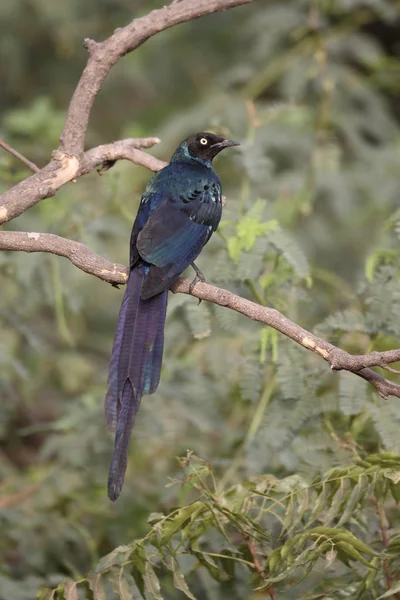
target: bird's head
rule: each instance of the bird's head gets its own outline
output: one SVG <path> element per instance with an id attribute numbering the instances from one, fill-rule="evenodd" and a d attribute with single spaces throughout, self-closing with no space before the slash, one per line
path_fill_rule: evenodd
<path id="1" fill-rule="evenodd" d="M 225 148 L 239 145 L 239 142 L 227 139 L 222 136 L 207 132 L 201 132 L 192 135 L 182 142 L 173 156 L 173 160 L 182 159 L 182 158 L 199 160 L 202 162 L 209 162 L 211 163 L 215 156 Z"/>

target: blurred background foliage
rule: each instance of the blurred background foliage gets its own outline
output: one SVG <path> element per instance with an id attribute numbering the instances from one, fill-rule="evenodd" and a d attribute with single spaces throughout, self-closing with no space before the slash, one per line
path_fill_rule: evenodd
<path id="1" fill-rule="evenodd" d="M 130 462 L 122 498 L 111 506 L 105 489 L 112 442 L 103 422 L 103 399 L 113 332 L 122 293 L 53 256 L 1 253 L 0 262 L 0 600 L 32 600 L 41 586 L 55 586 L 69 577 L 64 597 L 103 597 L 101 574 L 107 572 L 105 597 L 182 599 L 268 598 L 270 582 L 277 598 L 377 598 L 400 578 L 399 539 L 400 408 L 398 398 L 380 399 L 364 381 L 346 373 L 332 374 L 321 360 L 266 328 L 232 312 L 180 295 L 170 297 L 162 381 L 157 393 L 143 401 L 132 440 Z M 265 0 L 163 31 L 115 66 L 95 102 L 87 138 L 87 147 L 124 137 L 156 135 L 163 141 L 153 152 L 166 160 L 179 141 L 194 131 L 214 129 L 241 141 L 240 149 L 217 160 L 227 200 L 222 225 L 198 261 L 209 281 L 284 312 L 290 318 L 354 353 L 398 347 L 400 334 L 399 232 L 400 94 L 400 4 L 393 0 Z M 113 30 L 161 3 L 141 0 L 95 0 L 85 1 L 18 0 L 0 3 L 0 137 L 41 166 L 56 146 L 68 103 L 86 60 L 82 38 L 105 39 Z M 6 226 L 10 229 L 50 232 L 82 241 L 113 261 L 127 262 L 130 228 L 149 172 L 121 162 L 101 177 L 94 173 L 68 185 Z M 0 192 L 30 174 L 10 155 L 0 151 Z M 118 545 L 119 550 L 101 562 L 88 585 L 84 575 Z M 189 449 L 202 458 L 176 460 Z M 254 570 L 252 549 L 258 554 L 261 567 Z"/>

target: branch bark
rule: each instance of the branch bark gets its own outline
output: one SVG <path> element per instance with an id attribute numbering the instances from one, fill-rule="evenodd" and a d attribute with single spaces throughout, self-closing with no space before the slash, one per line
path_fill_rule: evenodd
<path id="1" fill-rule="evenodd" d="M 6 231 L 0 231 L 0 250 L 5 251 L 42 252 L 54 254 L 68 259 L 73 264 L 81 270 L 114 285 L 126 283 L 128 278 L 128 272 L 127 268 L 120 264 L 111 262 L 97 254 L 85 244 L 64 238 L 57 235 L 46 233 Z"/>
<path id="2" fill-rule="evenodd" d="M 333 371 L 346 370 L 370 382 L 384 399 L 390 395 L 400 398 L 400 385 L 385 378 L 368 367 L 376 366 L 386 368 L 389 363 L 400 361 L 400 349 L 381 352 L 373 352 L 362 355 L 353 355 L 316 336 L 292 321 L 275 309 L 265 307 L 223 289 L 199 281 L 191 291 L 190 288 L 191 280 L 180 277 L 170 290 L 174 293 L 183 293 L 228 308 L 273 328 L 303 347 L 322 357 L 330 366 Z M 2 231 L 0 235 L 0 251 L 47 252 L 68 258 L 78 268 L 107 282 L 115 285 L 127 283 L 128 269 L 123 265 L 111 262 L 98 255 L 86 245 L 48 233 L 30 233 L 10 231 Z"/>

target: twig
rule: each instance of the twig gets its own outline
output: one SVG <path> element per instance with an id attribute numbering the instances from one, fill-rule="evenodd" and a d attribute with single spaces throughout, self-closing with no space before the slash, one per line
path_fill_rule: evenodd
<path id="1" fill-rule="evenodd" d="M 400 398 L 400 385 L 386 379 L 368 367 L 377 366 L 385 367 L 389 362 L 400 361 L 400 349 L 380 352 L 373 352 L 362 355 L 353 355 L 316 336 L 295 323 L 276 310 L 256 303 L 236 295 L 226 290 L 201 282 L 197 283 L 191 291 L 189 279 L 179 278 L 170 290 L 174 293 L 183 293 L 233 310 L 275 329 L 300 345 L 322 357 L 334 371 L 343 370 L 349 371 L 370 382 L 384 399 L 391 395 Z M 76 266 L 82 270 L 112 284 L 126 284 L 128 269 L 122 265 L 108 261 L 83 244 L 48 233 L 30 233 L 10 231 L 0 231 L 0 251 L 47 252 L 68 258 Z"/>
<path id="2" fill-rule="evenodd" d="M 249 535 L 245 535 L 244 537 L 250 553 L 253 559 L 254 565 L 259 575 L 262 580 L 265 580 L 266 576 L 259 558 L 255 547 L 254 542 Z"/>
<path id="3" fill-rule="evenodd" d="M 388 523 L 384 507 L 379 503 L 375 496 L 371 496 L 371 503 L 375 506 L 376 512 L 378 516 L 380 525 L 381 535 L 382 542 L 384 549 L 387 549 L 390 543 L 390 538 L 388 528 Z M 383 567 L 385 575 L 386 584 L 387 590 L 391 589 L 393 585 L 393 577 L 391 573 L 389 560 L 385 559 L 383 562 Z M 400 594 L 396 593 L 388 597 L 388 600 L 396 600 L 400 598 Z"/>
<path id="4" fill-rule="evenodd" d="M 244 537 L 246 543 L 253 560 L 254 566 L 261 580 L 265 581 L 266 577 L 265 572 L 262 565 L 255 546 L 254 541 L 250 536 L 245 534 Z M 268 594 L 272 600 L 277 600 L 272 585 L 265 589 Z"/>
<path id="5" fill-rule="evenodd" d="M 399 375 L 400 375 L 400 370 L 392 368 L 386 365 L 382 367 L 384 368 L 384 369 L 394 374 Z"/>
<path id="6" fill-rule="evenodd" d="M 0 138 L 0 146 L 5 150 L 17 158 L 27 166 L 33 171 L 39 173 L 40 169 L 36 164 L 25 157 L 20 153 Z"/>

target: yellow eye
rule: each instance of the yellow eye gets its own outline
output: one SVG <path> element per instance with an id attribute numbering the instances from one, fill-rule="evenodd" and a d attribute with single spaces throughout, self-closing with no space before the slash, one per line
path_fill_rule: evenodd
<path id="1" fill-rule="evenodd" d="M 205 146 L 206 145 L 208 144 L 208 140 L 207 139 L 203 137 L 203 138 L 200 139 L 200 144 Z"/>

